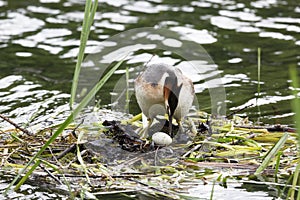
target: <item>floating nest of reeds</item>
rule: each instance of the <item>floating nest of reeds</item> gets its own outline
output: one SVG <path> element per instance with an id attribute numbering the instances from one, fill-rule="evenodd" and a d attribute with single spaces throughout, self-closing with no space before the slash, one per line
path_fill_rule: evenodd
<path id="1" fill-rule="evenodd" d="M 108 195 L 122 194 L 161 199 L 179 199 L 185 197 L 192 186 L 217 182 L 224 184 L 228 178 L 248 177 L 254 174 L 281 177 L 289 176 L 293 171 L 297 162 L 296 134 L 294 129 L 282 125 L 262 126 L 255 126 L 245 118 L 235 116 L 231 119 L 215 119 L 205 113 L 200 113 L 190 117 L 184 123 L 185 133 L 178 133 L 173 140 L 172 144 L 168 146 L 157 145 L 150 140 L 140 139 L 137 133 L 141 126 L 141 122 L 137 117 L 120 121 L 106 120 L 89 125 L 77 123 L 70 126 L 46 148 L 34 163 L 36 165 L 32 174 L 26 178 L 26 184 L 39 186 L 40 190 L 44 190 L 75 197 L 82 195 L 87 198 L 98 198 Z M 9 184 L 50 138 L 59 125 L 45 128 L 35 132 L 24 129 L 1 115 L 4 120 L 11 122 L 15 128 L 9 129 L 2 128 L 0 134 L 0 178 Z M 167 129 L 167 123 L 161 129 Z"/>

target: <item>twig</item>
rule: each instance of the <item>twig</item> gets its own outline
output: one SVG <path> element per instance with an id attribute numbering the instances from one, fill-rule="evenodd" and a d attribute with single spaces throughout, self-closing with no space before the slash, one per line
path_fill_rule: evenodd
<path id="1" fill-rule="evenodd" d="M 46 172 L 49 176 L 61 185 L 63 185 L 63 183 L 56 177 L 47 169 L 41 164 L 39 165 L 42 170 Z"/>
<path id="2" fill-rule="evenodd" d="M 84 119 L 82 119 L 80 123 L 73 129 L 72 134 L 74 137 L 75 138 L 77 139 L 76 132 L 76 131 L 79 127 L 80 126 L 84 123 Z"/>
<path id="3" fill-rule="evenodd" d="M 12 121 L 8 118 L 4 116 L 1 114 L 0 113 L 0 118 L 1 118 L 9 123 L 15 127 L 15 128 L 20 130 L 24 133 L 30 136 L 34 135 L 29 131 L 21 127 Z"/>
<path id="4" fill-rule="evenodd" d="M 133 193 L 137 191 L 133 189 L 126 189 L 122 190 L 110 191 L 106 191 L 96 192 L 92 194 L 96 196 L 101 195 L 110 195 L 119 194 L 117 195 L 121 194 L 125 195 L 125 193 Z"/>
<path id="5" fill-rule="evenodd" d="M 154 53 L 149 60 L 144 64 L 144 67 L 146 67 L 149 63 L 156 55 Z"/>
<path id="6" fill-rule="evenodd" d="M 76 150 L 76 144 L 75 143 L 73 144 L 68 148 L 66 149 L 57 156 L 56 159 L 59 160 L 60 159 L 70 152 L 72 152 Z"/>
<path id="7" fill-rule="evenodd" d="M 54 157 L 58 160 L 60 159 L 70 152 L 72 152 L 76 150 L 76 144 L 74 143 L 62 152 L 56 157 Z M 83 118 L 80 123 L 71 131 L 73 132 L 71 132 L 73 137 L 77 139 L 78 139 L 76 135 L 76 131 L 79 127 L 79 126 L 83 124 L 84 120 Z"/>
<path id="8" fill-rule="evenodd" d="M 2 162 L 1 162 L 0 166 L 4 166 L 5 162 L 9 162 L 8 161 L 10 158 L 12 154 L 13 156 L 13 154 L 21 149 L 20 145 L 18 148 L 12 149 L 12 150 L 7 156 L 2 158 Z"/>
<path id="9" fill-rule="evenodd" d="M 10 154 L 8 154 L 8 150 L 6 147 L 3 151 L 3 154 L 0 154 L 1 158 L 2 156 L 0 166 L 3 166 L 5 162 L 5 160 L 6 160 L 8 159 L 4 157 L 6 156 L 10 156 Z"/>
<path id="10" fill-rule="evenodd" d="M 195 146 L 190 150 L 183 155 L 182 158 L 185 158 L 192 153 L 200 148 L 201 148 L 202 144 L 199 144 Z"/>
<path id="11" fill-rule="evenodd" d="M 251 126 L 241 125 L 239 126 L 237 125 L 233 126 L 237 128 L 254 129 L 265 129 L 270 132 L 288 132 L 295 133 L 296 131 L 296 129 L 285 126 L 278 125 L 270 126 Z"/>
<path id="12" fill-rule="evenodd" d="M 195 162 L 182 161 L 182 165 L 183 164 L 187 166 L 207 167 L 214 168 L 224 168 L 239 169 L 256 170 L 258 166 L 259 165 L 246 164 L 232 163 L 228 163 L 210 162 L 201 162 L 193 163 Z"/>
<path id="13" fill-rule="evenodd" d="M 62 165 L 58 160 L 55 155 L 54 155 L 51 147 L 48 147 L 49 151 L 50 152 L 52 156 L 52 160 L 57 162 L 61 168 L 63 168 Z"/>

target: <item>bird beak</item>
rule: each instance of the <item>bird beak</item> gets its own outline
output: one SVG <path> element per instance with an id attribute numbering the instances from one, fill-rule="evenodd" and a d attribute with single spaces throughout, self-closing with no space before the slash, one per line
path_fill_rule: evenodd
<path id="1" fill-rule="evenodd" d="M 170 105 L 169 105 L 170 91 L 171 93 L 169 86 L 166 86 L 165 84 L 164 89 L 164 98 L 165 108 L 169 117 L 171 114 Z"/>
<path id="2" fill-rule="evenodd" d="M 173 137 L 172 128 L 172 121 L 174 110 L 172 112 L 169 102 L 171 103 L 170 98 L 173 98 L 171 97 L 172 91 L 170 89 L 169 85 L 164 85 L 164 102 L 166 111 L 168 116 L 169 126 L 169 133 L 171 137 Z"/>

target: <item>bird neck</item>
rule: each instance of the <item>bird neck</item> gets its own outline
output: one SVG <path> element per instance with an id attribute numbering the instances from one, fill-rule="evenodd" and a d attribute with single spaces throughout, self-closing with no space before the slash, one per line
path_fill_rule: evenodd
<path id="1" fill-rule="evenodd" d="M 163 89 L 166 109 L 169 116 L 173 116 L 174 113 L 178 105 L 178 101 L 180 92 L 182 87 L 182 84 L 178 85 L 178 80 L 176 76 L 167 76 L 165 80 L 164 87 L 164 91 Z"/>

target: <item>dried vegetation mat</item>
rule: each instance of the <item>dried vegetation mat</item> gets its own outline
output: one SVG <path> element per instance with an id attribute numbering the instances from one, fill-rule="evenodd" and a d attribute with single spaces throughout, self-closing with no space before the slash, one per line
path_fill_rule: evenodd
<path id="1" fill-rule="evenodd" d="M 298 161 L 296 145 L 296 135 L 295 130 L 282 125 L 262 126 L 256 126 L 245 119 L 235 116 L 231 119 L 214 119 L 204 113 L 200 113 L 196 116 L 190 117 L 185 124 L 186 135 L 192 135 L 187 139 L 183 139 L 178 135 L 170 146 L 159 146 L 148 140 L 141 140 L 136 133 L 141 121 L 129 120 L 127 122 L 107 121 L 100 122 L 93 127 L 86 127 L 80 124 L 70 126 L 42 153 L 29 170 L 35 170 L 26 180 L 26 184 L 37 185 L 42 189 L 56 191 L 61 194 L 91 198 L 117 194 L 130 195 L 135 194 L 153 198 L 178 199 L 188 196 L 190 188 L 212 183 L 226 186 L 228 180 L 253 181 L 259 181 L 259 177 L 268 177 L 285 180 L 285 184 L 289 184 L 287 179 L 293 171 Z M 9 183 L 51 136 L 57 127 L 48 127 L 42 130 L 32 133 L 15 125 L 15 129 L 2 129 L 0 133 L 0 177 Z M 98 137 L 91 137 L 94 133 Z M 92 128 L 93 134 L 89 133 Z"/>

